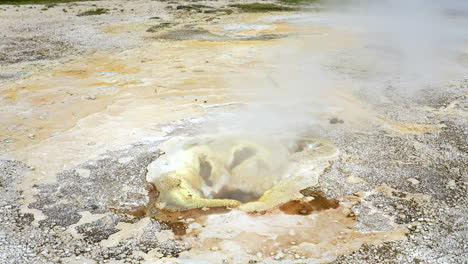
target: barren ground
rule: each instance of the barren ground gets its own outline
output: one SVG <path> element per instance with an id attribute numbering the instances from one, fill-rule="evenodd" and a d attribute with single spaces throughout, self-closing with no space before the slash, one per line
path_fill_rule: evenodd
<path id="1" fill-rule="evenodd" d="M 329 24 L 319 9 L 309 8 L 308 12 L 280 12 L 246 13 L 231 7 L 224 1 L 177 2 L 115 0 L 63 3 L 47 7 L 43 5 L 0 6 L 0 263 L 465 263 L 468 258 L 467 237 L 467 95 L 468 79 L 461 79 L 437 88 L 422 90 L 410 98 L 393 92 L 390 86 L 377 100 L 363 92 L 357 83 L 371 65 L 355 65 L 334 59 L 340 54 L 350 54 L 365 47 L 361 39 L 348 28 Z M 189 212 L 172 215 L 139 209 L 148 207 L 158 194 L 145 180 L 146 167 L 161 154 L 160 143 L 174 136 L 191 136 L 206 131 L 206 124 L 220 113 L 234 111 L 240 105 L 252 103 L 238 94 L 248 91 L 250 86 L 262 85 L 266 75 L 276 76 L 278 84 L 288 79 L 288 62 L 271 56 L 292 48 L 304 53 L 329 58 L 336 73 L 345 70 L 351 77 L 336 81 L 335 88 L 322 96 L 330 109 L 319 109 L 313 114 L 308 136 L 324 138 L 334 143 L 340 151 L 339 156 L 320 177 L 318 186 L 304 186 L 303 196 L 313 196 L 321 192 L 325 198 L 339 200 L 339 206 L 318 209 L 309 215 L 286 216 L 277 209 L 248 216 L 250 220 L 236 217 L 237 211 Z M 82 11 L 105 7 L 109 13 L 93 16 L 76 16 Z M 250 230 L 249 221 L 280 225 L 264 230 Z M 232 224 L 220 223 L 216 214 L 232 216 Z M 212 6 L 189 10 L 176 6 L 194 4 Z M 305 26 L 296 21 L 313 18 Z"/>

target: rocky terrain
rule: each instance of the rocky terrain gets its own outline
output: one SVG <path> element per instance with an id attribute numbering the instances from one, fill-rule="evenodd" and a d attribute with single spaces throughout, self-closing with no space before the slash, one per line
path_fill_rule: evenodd
<path id="1" fill-rule="evenodd" d="M 468 216 L 467 200 L 468 80 L 466 75 L 441 85 L 418 90 L 410 96 L 396 92 L 391 85 L 385 87 L 377 100 L 358 85 L 370 69 L 336 59 L 343 54 L 356 54 L 367 47 L 353 30 L 329 22 L 320 4 L 304 5 L 263 1 L 270 8 L 253 10 L 237 5 L 239 1 L 116 1 L 86 1 L 32 5 L 0 5 L 0 193 L 0 263 L 466 263 L 468 249 L 466 244 Z M 296 76 L 288 58 L 293 47 L 301 54 L 326 57 L 329 67 L 337 74 L 346 69 L 347 77 L 336 81 L 323 97 L 310 99 L 311 104 L 324 100 L 329 108 L 321 107 L 312 113 L 304 135 L 329 140 L 339 148 L 339 155 L 321 176 L 317 186 L 303 186 L 302 196 L 339 202 L 339 206 L 323 206 L 286 218 L 311 223 L 310 228 L 288 222 L 278 208 L 251 214 L 247 221 L 229 208 L 170 213 L 152 206 L 159 195 L 157 189 L 146 181 L 147 166 L 165 152 L 158 146 L 173 136 L 194 136 L 209 131 L 213 120 L 253 102 L 242 95 L 252 87 L 264 85 L 265 76 L 274 76 L 273 84 L 280 86 Z M 247 229 L 256 220 L 278 226 L 261 232 Z M 82 13 L 103 9 L 90 16 Z"/>

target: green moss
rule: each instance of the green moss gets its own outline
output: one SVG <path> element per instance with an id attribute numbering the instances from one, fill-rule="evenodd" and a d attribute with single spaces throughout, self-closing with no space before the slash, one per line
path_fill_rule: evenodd
<path id="1" fill-rule="evenodd" d="M 315 3 L 321 1 L 319 0 L 278 0 L 282 3 L 287 4 L 300 4 Z"/>
<path id="2" fill-rule="evenodd" d="M 36 4 L 42 4 L 61 3 L 66 3 L 70 2 L 85 1 L 83 0 L 0 0 L 0 5 L 17 5 Z"/>
<path id="3" fill-rule="evenodd" d="M 78 16 L 84 16 L 95 15 L 99 15 L 107 13 L 110 10 L 102 8 L 97 8 L 99 9 L 89 10 L 78 14 Z"/>
<path id="4" fill-rule="evenodd" d="M 226 9 L 220 8 L 222 9 L 217 9 L 205 10 L 204 13 L 224 13 L 228 15 L 232 14 L 233 12 L 233 10 L 231 9 Z"/>
<path id="5" fill-rule="evenodd" d="M 180 5 L 175 8 L 178 10 L 184 10 L 188 11 L 195 10 L 199 12 L 201 12 L 202 9 L 210 9 L 214 7 L 203 5 L 195 4 L 193 5 Z"/>
<path id="6" fill-rule="evenodd" d="M 161 23 L 157 25 L 152 26 L 145 31 L 148 32 L 153 33 L 163 29 L 168 28 L 172 26 L 172 24 L 167 22 L 162 22 L 164 23 Z"/>
<path id="7" fill-rule="evenodd" d="M 290 11 L 294 11 L 298 9 L 290 7 L 280 5 L 272 4 L 254 3 L 250 3 L 252 4 L 233 4 L 228 6 L 233 7 L 235 7 L 240 9 L 245 12 L 271 12 Z"/>

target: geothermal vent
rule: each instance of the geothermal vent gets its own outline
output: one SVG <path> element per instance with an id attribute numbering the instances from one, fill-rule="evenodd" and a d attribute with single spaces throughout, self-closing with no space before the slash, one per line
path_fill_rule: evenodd
<path id="1" fill-rule="evenodd" d="M 164 142 L 161 148 L 165 153 L 148 166 L 147 181 L 153 184 L 160 193 L 157 202 L 157 207 L 177 211 L 197 208 L 212 207 L 236 207 L 245 211 L 264 210 L 300 197 L 299 191 L 305 187 L 316 185 L 320 174 L 329 166 L 329 161 L 337 155 L 337 149 L 333 144 L 325 140 L 310 138 L 283 139 L 263 138 L 248 136 L 210 136 L 190 138 L 178 137 Z"/>

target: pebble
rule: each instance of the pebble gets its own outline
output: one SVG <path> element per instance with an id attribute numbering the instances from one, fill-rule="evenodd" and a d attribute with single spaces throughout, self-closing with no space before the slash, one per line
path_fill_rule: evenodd
<path id="1" fill-rule="evenodd" d="M 359 184 L 365 182 L 362 178 L 352 175 L 348 177 L 345 180 L 346 183 L 351 184 Z"/>
<path id="2" fill-rule="evenodd" d="M 135 158 L 131 157 L 121 157 L 123 158 L 119 158 L 118 161 L 119 163 L 124 164 L 129 162 L 133 160 Z"/>
<path id="3" fill-rule="evenodd" d="M 417 185 L 421 182 L 420 181 L 414 178 L 408 178 L 407 181 L 408 181 L 413 185 Z"/>
<path id="4" fill-rule="evenodd" d="M 276 260 L 280 260 L 280 259 L 284 258 L 285 254 L 284 256 L 284 253 L 280 252 L 279 253 L 275 255 L 274 259 Z"/>
<path id="5" fill-rule="evenodd" d="M 88 178 L 90 175 L 90 170 L 86 169 L 77 169 L 75 170 L 81 177 Z"/>
<path id="6" fill-rule="evenodd" d="M 447 188 L 452 188 L 456 187 L 456 183 L 455 180 L 450 180 L 447 184 Z"/>

